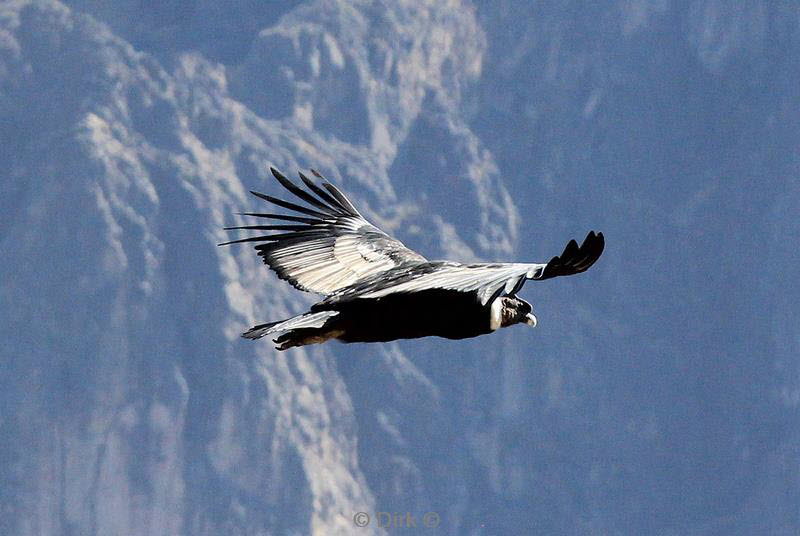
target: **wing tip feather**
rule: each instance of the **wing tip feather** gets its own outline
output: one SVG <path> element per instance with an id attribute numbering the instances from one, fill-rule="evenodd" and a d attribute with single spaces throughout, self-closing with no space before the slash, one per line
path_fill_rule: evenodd
<path id="1" fill-rule="evenodd" d="M 568 243 L 561 255 L 555 256 L 547 263 L 538 279 L 546 279 L 557 276 L 572 275 L 584 272 L 594 265 L 601 255 L 604 249 L 605 241 L 603 233 L 590 230 L 579 247 L 573 238 Z"/>

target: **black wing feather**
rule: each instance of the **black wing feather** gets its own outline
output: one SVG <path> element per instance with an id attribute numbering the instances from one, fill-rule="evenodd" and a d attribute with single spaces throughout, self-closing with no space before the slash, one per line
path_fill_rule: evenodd
<path id="1" fill-rule="evenodd" d="M 280 184 L 289 191 L 302 200 L 318 208 L 322 209 L 323 212 L 327 214 L 331 214 L 331 207 L 316 198 L 295 185 L 290 181 L 287 178 L 274 168 L 269 168 L 273 175 Z M 339 211 L 338 212 L 343 213 L 343 211 Z"/>
<path id="2" fill-rule="evenodd" d="M 223 230 L 278 230 L 297 231 L 301 231 L 307 229 L 307 226 L 297 225 L 250 225 L 246 226 L 242 226 L 224 227 Z"/>
<path id="3" fill-rule="evenodd" d="M 323 213 L 289 202 L 264 194 L 250 190 L 250 193 L 264 200 L 279 206 L 322 219 L 334 215 L 333 210 L 328 213 Z"/>
<path id="4" fill-rule="evenodd" d="M 318 186 L 305 175 L 301 171 L 299 175 L 304 184 L 318 196 L 324 201 L 328 203 L 332 206 L 337 207 L 346 213 L 346 209 L 341 205 L 332 197 L 326 192 Z M 319 175 L 316 172 L 315 175 Z"/>
<path id="5" fill-rule="evenodd" d="M 313 224 L 318 222 L 319 220 L 315 219 L 302 217 L 279 214 L 265 213 L 244 212 L 240 212 L 236 215 L 249 216 L 273 219 L 287 221 L 291 221 L 309 224 Z"/>
<path id="6" fill-rule="evenodd" d="M 553 277 L 571 275 L 584 272 L 596 262 L 604 250 L 604 237 L 602 232 L 596 233 L 590 230 L 580 247 L 573 239 L 568 243 L 561 255 L 553 257 L 544 268 L 539 276 L 534 278 L 540 280 L 548 279 Z"/>

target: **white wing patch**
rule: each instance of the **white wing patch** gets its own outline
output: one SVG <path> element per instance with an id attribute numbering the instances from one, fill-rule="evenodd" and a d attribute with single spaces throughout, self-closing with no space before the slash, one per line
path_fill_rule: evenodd
<path id="1" fill-rule="evenodd" d="M 344 235 L 334 238 L 322 238 L 284 246 L 279 245 L 264 253 L 265 260 L 278 267 L 299 286 L 324 294 L 329 294 L 338 289 L 347 287 L 360 280 L 373 274 L 387 270 L 397 265 L 391 258 L 374 251 L 364 245 L 359 235 Z"/>
<path id="2" fill-rule="evenodd" d="M 412 292 L 434 289 L 441 289 L 465 292 L 477 292 L 481 302 L 484 306 L 498 291 L 507 294 L 520 286 L 527 279 L 534 279 L 543 269 L 546 264 L 514 264 L 459 265 L 455 264 L 442 266 L 432 273 L 424 274 L 395 285 L 358 294 L 358 298 L 379 298 L 393 293 Z"/>

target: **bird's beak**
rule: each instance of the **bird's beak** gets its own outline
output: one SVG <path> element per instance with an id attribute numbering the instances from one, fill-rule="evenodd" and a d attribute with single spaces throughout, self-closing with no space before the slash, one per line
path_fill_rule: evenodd
<path id="1" fill-rule="evenodd" d="M 537 323 L 537 319 L 532 313 L 528 313 L 525 318 L 525 323 L 532 327 L 536 327 Z"/>

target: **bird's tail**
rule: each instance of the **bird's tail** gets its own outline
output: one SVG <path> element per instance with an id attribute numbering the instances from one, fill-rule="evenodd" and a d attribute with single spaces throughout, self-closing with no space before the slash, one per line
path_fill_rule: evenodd
<path id="1" fill-rule="evenodd" d="M 256 325 L 241 335 L 242 337 L 250 339 L 258 339 L 268 334 L 280 332 L 290 332 L 293 330 L 315 330 L 324 327 L 328 320 L 334 316 L 338 315 L 338 311 L 321 311 L 296 316 L 286 320 Z"/>

